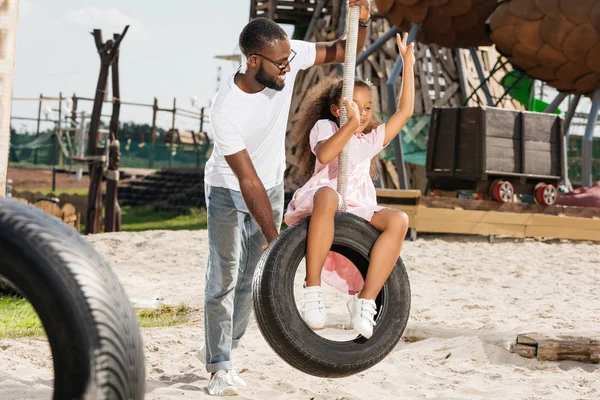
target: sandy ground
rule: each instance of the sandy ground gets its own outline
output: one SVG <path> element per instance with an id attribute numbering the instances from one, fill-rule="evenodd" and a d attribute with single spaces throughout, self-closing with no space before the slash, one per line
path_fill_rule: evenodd
<path id="1" fill-rule="evenodd" d="M 250 387 L 239 397 L 251 399 L 381 399 L 385 398 L 446 399 L 600 399 L 600 366 L 571 362 L 542 362 L 522 358 L 506 350 L 509 341 L 524 332 L 593 334 L 600 325 L 600 245 L 585 243 L 497 240 L 493 245 L 480 237 L 430 236 L 406 243 L 403 256 L 409 274 L 412 292 L 412 309 L 407 331 L 434 331 L 434 337 L 415 343 L 400 342 L 391 354 L 380 363 L 365 372 L 344 379 L 323 379 L 310 376 L 294 369 L 281 360 L 266 343 L 253 318 L 241 348 L 233 353 L 236 366 Z M 190 325 L 168 328 L 144 329 L 147 376 L 147 399 L 195 399 L 210 398 L 205 392 L 208 375 L 194 353 L 203 340 L 202 310 L 207 244 L 206 231 L 186 232 L 150 231 L 136 234 L 126 233 L 99 234 L 88 238 L 110 261 L 134 304 L 141 306 L 152 305 L 156 296 L 168 304 L 184 303 L 199 309 Z M 52 367 L 48 344 L 43 340 L 0 340 L 0 399 L 47 399 L 51 397 Z M 353 333 L 346 328 L 349 319 L 343 303 L 345 297 L 329 289 L 326 293 L 330 323 L 323 333 L 329 337 L 346 338 Z"/>

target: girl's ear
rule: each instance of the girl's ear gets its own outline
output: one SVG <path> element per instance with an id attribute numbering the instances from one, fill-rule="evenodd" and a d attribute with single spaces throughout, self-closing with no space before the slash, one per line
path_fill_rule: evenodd
<path id="1" fill-rule="evenodd" d="M 330 111 L 335 117 L 339 118 L 340 116 L 340 109 L 337 105 L 333 104 L 330 107 Z"/>

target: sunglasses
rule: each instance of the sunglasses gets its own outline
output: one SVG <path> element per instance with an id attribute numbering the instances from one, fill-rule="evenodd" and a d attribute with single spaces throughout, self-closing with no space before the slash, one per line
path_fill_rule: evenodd
<path id="1" fill-rule="evenodd" d="M 272 60 L 268 58 L 267 57 L 257 53 L 253 53 L 248 56 L 257 56 L 262 58 L 272 63 L 273 64 L 282 72 L 285 70 L 295 57 L 297 53 L 293 50 L 291 50 L 291 57 L 284 63 L 279 63 Z"/>

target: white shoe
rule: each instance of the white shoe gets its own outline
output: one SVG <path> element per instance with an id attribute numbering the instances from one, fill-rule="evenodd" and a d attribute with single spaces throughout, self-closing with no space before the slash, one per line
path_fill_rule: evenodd
<path id="1" fill-rule="evenodd" d="M 247 385 L 245 381 L 243 380 L 235 369 L 231 369 L 233 370 L 229 371 L 232 378 L 232 381 L 237 388 L 243 390 L 247 389 Z"/>
<path id="2" fill-rule="evenodd" d="M 240 389 L 246 389 L 247 385 L 243 379 L 239 376 L 238 372 L 234 369 L 233 369 L 229 371 L 232 379 L 232 381 L 235 386 Z M 206 360 L 205 347 L 203 344 L 198 351 L 196 353 L 196 357 L 204 364 L 206 364 Z"/>
<path id="3" fill-rule="evenodd" d="M 374 317 L 378 311 L 374 300 L 370 300 L 358 298 L 357 293 L 346 303 L 350 314 L 352 328 L 365 338 L 369 339 L 372 335 L 374 325 L 375 327 Z"/>
<path id="4" fill-rule="evenodd" d="M 307 325 L 312 329 L 321 329 L 325 326 L 327 319 L 321 286 L 311 286 L 302 288 L 302 297 L 301 308 L 302 316 Z"/>
<path id="5" fill-rule="evenodd" d="M 207 386 L 208 394 L 214 396 L 234 396 L 238 395 L 238 389 L 233 382 L 231 371 L 219 370 L 211 376 Z"/>

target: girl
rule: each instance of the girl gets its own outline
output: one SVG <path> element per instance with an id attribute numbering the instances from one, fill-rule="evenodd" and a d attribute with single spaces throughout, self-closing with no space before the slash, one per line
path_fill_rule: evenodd
<path id="1" fill-rule="evenodd" d="M 311 215 L 308 231 L 306 255 L 306 277 L 302 298 L 302 317 L 312 329 L 324 328 L 327 319 L 321 288 L 322 271 L 325 264 L 324 280 L 339 288 L 341 282 L 353 296 L 347 303 L 353 329 L 366 338 L 370 338 L 375 324 L 374 317 L 377 312 L 375 299 L 391 272 L 399 256 L 408 227 L 408 216 L 403 212 L 377 206 L 376 193 L 372 178 L 375 157 L 401 130 L 412 115 L 414 103 L 414 44 L 407 45 L 407 34 L 402 38 L 397 34 L 397 42 L 404 64 L 402 90 L 397 111 L 384 125 L 373 121 L 370 85 L 360 80 L 356 80 L 352 105 L 347 99 L 343 99 L 348 111 L 348 121 L 340 130 L 339 126 L 342 79 L 327 80 L 314 87 L 303 104 L 300 120 L 294 133 L 300 165 L 299 178 L 304 179 L 313 173 L 307 183 L 297 190 L 288 206 L 285 221 L 287 225 L 291 225 Z M 330 252 L 334 234 L 334 216 L 341 202 L 341 198 L 337 192 L 337 156 L 348 141 L 350 143 L 347 194 L 347 211 L 363 218 L 381 232 L 372 249 L 368 273 L 361 291 L 362 278 L 354 266 L 348 266 L 349 261 L 342 256 Z"/>

